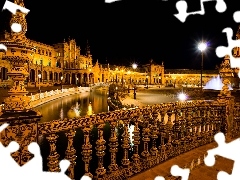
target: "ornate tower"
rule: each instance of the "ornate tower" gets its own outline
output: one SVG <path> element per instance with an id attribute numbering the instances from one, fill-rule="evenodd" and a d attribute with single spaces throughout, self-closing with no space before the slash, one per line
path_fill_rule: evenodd
<path id="1" fill-rule="evenodd" d="M 18 10 L 17 10 L 16 14 L 12 14 L 12 17 L 10 21 L 10 27 L 12 27 L 13 24 L 16 23 L 21 25 L 21 29 L 23 29 L 19 32 L 15 32 L 11 29 L 11 39 L 17 41 L 21 41 L 26 40 L 26 36 L 25 35 L 27 31 L 27 23 L 26 18 L 25 18 L 27 14 L 22 12 Z M 24 7 L 24 3 L 23 0 L 14 0 L 14 3 L 20 6 Z"/>
<path id="2" fill-rule="evenodd" d="M 236 57 L 240 58 L 240 47 L 235 47 L 233 51 L 233 56 Z M 240 26 L 239 24 L 238 30 L 236 34 L 236 40 L 240 39 Z"/>
<path id="3" fill-rule="evenodd" d="M 224 58 L 223 62 L 221 63 L 219 71 L 220 75 L 222 78 L 233 77 L 233 69 L 231 69 L 230 63 L 230 59 L 229 55 L 226 55 Z"/>
<path id="4" fill-rule="evenodd" d="M 25 95 L 29 93 L 24 86 L 24 82 L 26 78 L 29 74 L 27 70 L 25 69 L 25 65 L 33 60 L 33 55 L 35 52 L 32 45 L 25 35 L 27 30 L 27 23 L 25 17 L 27 14 L 17 10 L 16 14 L 12 14 L 12 17 L 10 21 L 11 31 L 9 38 L 3 43 L 7 48 L 7 52 L 2 58 L 10 63 L 11 67 L 10 71 L 6 74 L 13 80 L 13 85 L 11 89 L 10 89 L 8 93 L 10 96 L 4 100 L 5 104 L 4 108 L 5 112 L 13 112 L 26 111 L 31 108 L 30 103 L 30 99 Z M 12 27 L 14 23 L 21 25 L 21 32 L 14 32 Z M 23 0 L 14 0 L 14 3 L 20 6 L 24 7 Z"/>

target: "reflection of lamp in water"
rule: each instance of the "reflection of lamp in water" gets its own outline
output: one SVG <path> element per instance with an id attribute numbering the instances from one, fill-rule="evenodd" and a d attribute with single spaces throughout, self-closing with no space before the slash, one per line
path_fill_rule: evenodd
<path id="1" fill-rule="evenodd" d="M 92 109 L 91 101 L 88 106 L 87 116 L 88 114 L 89 116 L 93 114 Z"/>
<path id="2" fill-rule="evenodd" d="M 60 113 L 60 119 L 63 119 L 63 108 L 61 108 Z"/>
<path id="3" fill-rule="evenodd" d="M 74 107 L 70 107 L 72 108 L 68 111 L 67 115 L 69 118 L 73 118 L 78 117 L 80 116 L 80 112 L 79 108 L 77 108 L 73 106 Z"/>

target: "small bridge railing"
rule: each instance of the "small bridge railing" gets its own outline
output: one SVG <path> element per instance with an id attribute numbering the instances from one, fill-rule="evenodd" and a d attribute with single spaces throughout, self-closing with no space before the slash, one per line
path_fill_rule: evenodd
<path id="1" fill-rule="evenodd" d="M 126 179 L 133 175 L 156 165 L 171 158 L 198 147 L 212 142 L 214 134 L 221 131 L 225 133 L 226 125 L 226 105 L 215 101 L 193 101 L 187 102 L 168 103 L 145 107 L 140 109 L 122 110 L 106 113 L 102 113 L 90 116 L 72 119 L 56 120 L 38 124 L 38 134 L 47 145 L 49 150 L 47 161 L 48 171 L 59 171 L 59 159 L 64 158 L 69 160 L 71 164 L 68 170 L 68 174 L 71 179 L 79 179 L 84 174 L 97 179 Z M 63 141 L 64 137 L 66 142 L 61 145 L 57 142 Z M 79 138 L 82 134 L 82 140 Z M 95 129 L 95 136 L 93 132 Z"/>
<path id="2" fill-rule="evenodd" d="M 43 104 L 56 99 L 71 95 L 79 93 L 88 92 L 90 91 L 90 88 L 88 87 L 78 87 L 74 88 L 71 88 L 67 89 L 57 90 L 47 91 L 43 93 L 38 93 L 34 95 L 30 95 L 29 97 L 31 98 L 31 103 L 32 107 L 35 107 Z"/>

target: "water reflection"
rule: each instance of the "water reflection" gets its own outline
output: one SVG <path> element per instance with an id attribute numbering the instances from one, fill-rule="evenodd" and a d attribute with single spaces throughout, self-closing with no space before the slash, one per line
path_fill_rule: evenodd
<path id="1" fill-rule="evenodd" d="M 35 109 L 39 110 L 43 117 L 41 118 L 41 122 L 45 122 L 54 120 L 68 118 L 72 118 L 87 115 L 91 115 L 94 113 L 108 112 L 107 96 L 107 92 L 100 92 L 102 93 L 97 92 L 97 93 L 93 91 L 94 92 L 88 92 L 74 95 L 55 100 L 46 104 L 43 104 Z"/>

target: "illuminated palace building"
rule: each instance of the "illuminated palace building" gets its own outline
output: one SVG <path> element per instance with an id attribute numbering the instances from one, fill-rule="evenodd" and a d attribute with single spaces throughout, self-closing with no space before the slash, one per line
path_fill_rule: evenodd
<path id="1" fill-rule="evenodd" d="M 25 84 L 27 87 L 50 86 L 58 84 L 69 84 L 81 86 L 88 86 L 89 84 L 101 82 L 115 82 L 127 85 L 130 84 L 155 85 L 172 86 L 178 85 L 193 86 L 200 86 L 200 70 L 172 69 L 164 69 L 164 63 L 156 64 L 153 60 L 149 60 L 149 64 L 139 65 L 134 64 L 129 67 L 123 66 L 118 66 L 106 64 L 99 64 L 97 59 L 94 65 L 88 42 L 84 56 L 80 51 L 80 47 L 76 45 L 76 41 L 73 39 L 69 39 L 66 41 L 52 45 L 48 45 L 28 39 L 25 35 L 27 29 L 26 14 L 19 11 L 15 15 L 13 14 L 10 21 L 10 25 L 14 22 L 20 23 L 22 26 L 22 31 L 18 33 L 12 31 L 10 32 L 5 31 L 1 36 L 0 43 L 6 45 L 7 49 L 7 52 L 0 53 L 0 86 L 11 85 L 12 82 L 9 78 L 7 72 L 11 68 L 8 61 L 10 56 L 26 56 L 30 60 L 25 65 L 29 75 Z M 233 86 L 238 87 L 238 69 L 231 69 L 229 59 L 227 55 L 223 61 L 218 70 L 203 70 L 203 85 L 205 85 L 210 79 L 219 74 L 230 77 Z M 31 51 L 22 47 L 11 46 L 11 42 L 17 41 L 16 37 L 21 38 L 27 47 L 31 47 Z M 239 56 L 239 48 L 235 48 L 234 53 L 235 56 Z M 14 3 L 24 6 L 23 1 L 17 3 L 17 1 Z M 237 38 L 240 38 L 240 29 L 237 33 Z"/>

